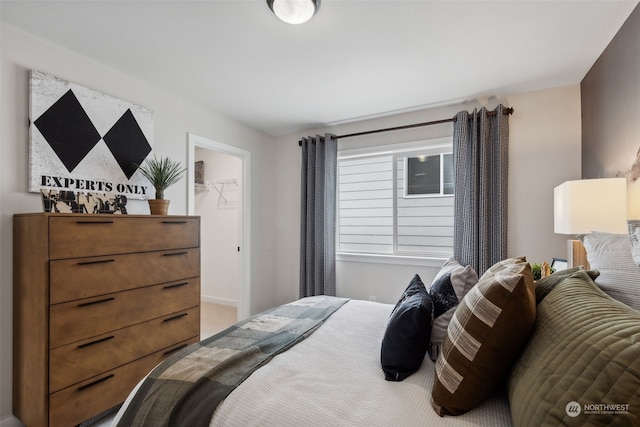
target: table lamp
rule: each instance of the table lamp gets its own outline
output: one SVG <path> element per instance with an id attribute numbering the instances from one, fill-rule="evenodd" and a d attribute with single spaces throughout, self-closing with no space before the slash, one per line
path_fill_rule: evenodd
<path id="1" fill-rule="evenodd" d="M 625 178 L 606 178 L 602 179 L 589 179 L 568 181 L 554 188 L 554 232 L 558 234 L 578 235 L 590 233 L 596 231 L 623 234 L 627 234 L 627 186 Z M 582 265 L 589 268 L 584 249 L 578 240 L 569 240 L 567 247 L 567 264 L 568 268 Z"/>

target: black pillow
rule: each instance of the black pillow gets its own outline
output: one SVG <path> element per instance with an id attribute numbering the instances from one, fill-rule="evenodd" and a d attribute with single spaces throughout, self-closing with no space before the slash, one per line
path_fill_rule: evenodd
<path id="1" fill-rule="evenodd" d="M 416 274 L 405 290 L 392 312 L 383 338 L 381 350 L 381 363 L 387 381 L 402 381 L 417 370 L 421 365 L 429 346 L 433 316 L 433 303 L 420 277 Z"/>

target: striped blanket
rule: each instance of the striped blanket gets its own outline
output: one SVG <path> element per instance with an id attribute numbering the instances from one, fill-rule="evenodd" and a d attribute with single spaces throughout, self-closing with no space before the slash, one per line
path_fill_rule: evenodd
<path id="1" fill-rule="evenodd" d="M 264 312 L 242 321 L 220 333 L 186 348 L 167 359 L 155 368 L 144 381 L 122 415 L 117 426 L 208 426 L 215 408 L 243 381 L 254 371 L 265 364 L 275 356 L 291 347 L 311 334 L 333 313 L 349 300 L 344 298 L 317 296 L 302 299 Z"/>

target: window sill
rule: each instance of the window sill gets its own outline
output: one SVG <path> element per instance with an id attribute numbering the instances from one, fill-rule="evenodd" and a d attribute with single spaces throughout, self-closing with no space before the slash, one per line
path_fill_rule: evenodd
<path id="1" fill-rule="evenodd" d="M 441 268 L 448 258 L 421 256 L 402 256 L 396 255 L 374 254 L 351 253 L 337 252 L 335 261 L 384 264 L 405 265 L 411 266 L 434 267 Z"/>

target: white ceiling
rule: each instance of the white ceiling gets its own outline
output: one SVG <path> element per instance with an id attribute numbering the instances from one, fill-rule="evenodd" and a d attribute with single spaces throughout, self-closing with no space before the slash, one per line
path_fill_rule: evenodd
<path id="1" fill-rule="evenodd" d="M 276 136 L 327 125 L 461 101 L 579 83 L 639 1 L 525 1 L 429 1 L 323 0 L 319 13 L 306 24 L 294 26 L 277 21 L 264 0 L 84 1 L 0 1 L 1 21 L 37 35 L 179 95 L 271 135 Z"/>

